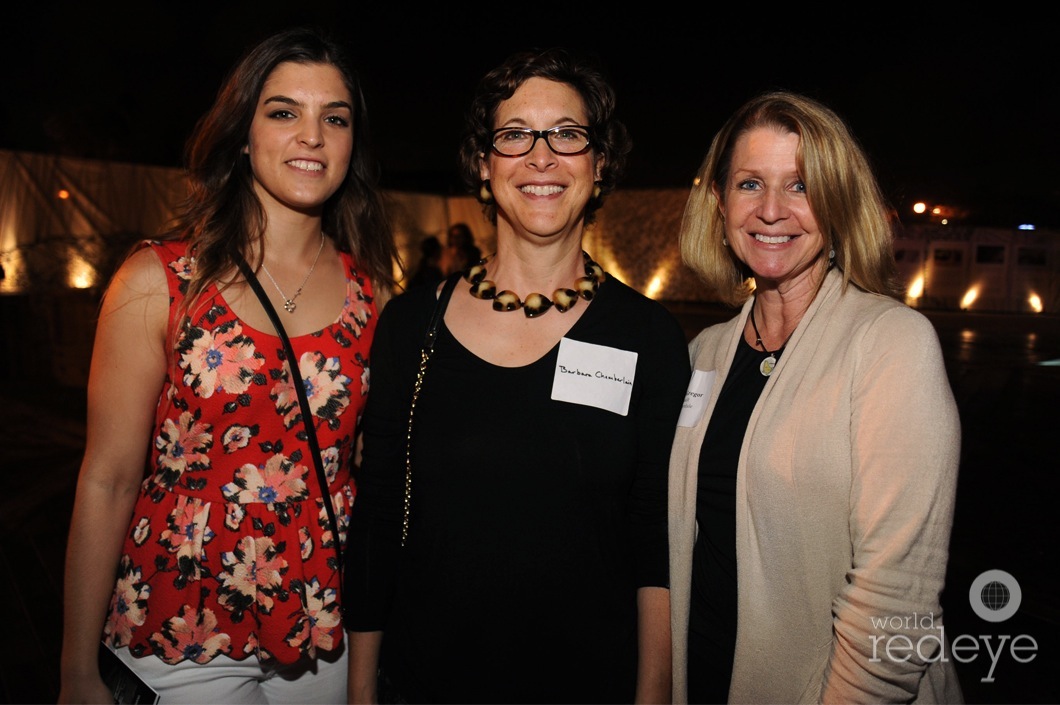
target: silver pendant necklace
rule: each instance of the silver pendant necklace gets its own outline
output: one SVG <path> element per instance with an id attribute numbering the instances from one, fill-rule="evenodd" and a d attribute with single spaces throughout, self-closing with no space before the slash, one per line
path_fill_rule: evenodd
<path id="1" fill-rule="evenodd" d="M 794 330 L 776 351 L 771 352 L 765 347 L 758 329 L 755 318 L 755 309 L 757 302 L 757 294 L 756 292 L 750 315 L 751 323 L 756 336 L 756 345 L 767 353 L 767 357 L 759 364 L 759 370 L 763 376 L 769 377 L 777 365 L 776 355 L 782 350 L 790 338 Z"/>
<path id="2" fill-rule="evenodd" d="M 324 244 L 324 236 L 321 232 L 321 238 L 320 247 L 312 265 L 299 286 L 291 297 L 287 297 L 267 268 L 262 261 L 262 268 L 284 300 L 283 306 L 286 311 L 293 314 L 296 309 L 295 299 L 301 294 L 303 289 L 314 270 L 320 258 Z"/>

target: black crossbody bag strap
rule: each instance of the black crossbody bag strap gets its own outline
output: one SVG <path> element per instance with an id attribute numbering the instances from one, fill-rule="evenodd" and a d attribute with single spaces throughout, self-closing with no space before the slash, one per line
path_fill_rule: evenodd
<path id="1" fill-rule="evenodd" d="M 325 471 L 322 463 L 320 450 L 313 423 L 311 411 L 299 369 L 298 362 L 288 337 L 275 309 L 250 266 L 242 256 L 236 255 L 237 261 L 240 270 L 247 282 L 254 291 L 272 322 L 282 342 L 297 395 L 307 438 L 322 494 L 322 501 L 331 526 L 334 546 L 338 562 L 337 569 L 341 593 L 344 569 L 341 544 L 337 520 Z"/>

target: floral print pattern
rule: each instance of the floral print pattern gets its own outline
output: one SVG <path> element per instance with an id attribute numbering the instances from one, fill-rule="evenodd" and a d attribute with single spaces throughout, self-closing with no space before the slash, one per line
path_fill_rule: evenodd
<path id="1" fill-rule="evenodd" d="M 335 540 L 343 544 L 355 491 L 350 473 L 356 429 L 369 387 L 368 353 L 377 318 L 370 286 L 348 254 L 341 255 L 348 275 L 345 305 L 334 322 L 318 332 L 291 339 L 303 378 L 329 487 L 326 497 L 321 494 L 287 360 L 279 337 L 251 329 L 238 319 L 216 287 L 208 287 L 173 342 L 174 363 L 160 393 L 146 475 L 127 535 L 105 629 L 106 639 L 116 647 L 128 647 L 134 656 L 153 655 L 172 665 L 187 660 L 205 664 L 220 654 L 288 663 L 341 647 L 343 637 Z M 170 289 L 171 321 L 176 321 L 196 265 L 182 242 L 146 242 L 164 264 Z M 333 502 L 340 533 L 334 537 L 322 502 Z"/>
<path id="2" fill-rule="evenodd" d="M 187 659 L 202 664 L 211 661 L 216 655 L 229 652 L 231 648 L 231 639 L 229 635 L 219 631 L 219 623 L 213 612 L 208 609 L 198 612 L 188 605 L 183 605 L 176 615 L 165 622 L 161 631 L 152 635 L 151 642 L 155 647 L 155 651 L 166 663 L 175 664 Z"/>
<path id="3" fill-rule="evenodd" d="M 304 644 L 318 645 L 325 650 L 333 650 L 335 644 L 333 640 L 336 629 L 341 628 L 341 617 L 336 596 L 337 591 L 331 588 L 323 589 L 314 578 L 302 593 L 305 603 L 302 610 L 297 614 L 298 620 L 286 637 L 287 642 L 298 649 Z"/>
<path id="4" fill-rule="evenodd" d="M 269 537 L 244 536 L 234 550 L 220 555 L 224 569 L 220 577 L 219 602 L 233 613 L 237 619 L 242 619 L 243 612 L 256 603 L 264 615 L 272 611 L 275 596 L 286 601 L 288 593 L 282 589 L 282 577 L 288 570 L 288 564 L 279 554 L 277 547 Z"/>
<path id="5" fill-rule="evenodd" d="M 120 563 L 118 581 L 112 597 L 110 610 L 111 616 L 111 642 L 115 647 L 128 645 L 134 628 L 144 625 L 146 617 L 146 605 L 151 589 L 142 580 L 142 573 L 125 556 Z"/>
<path id="6" fill-rule="evenodd" d="M 163 420 L 161 429 L 155 440 L 155 448 L 158 452 L 156 463 L 158 467 L 157 481 L 167 487 L 172 487 L 178 483 L 185 471 L 195 471 L 209 469 L 209 451 L 213 444 L 211 430 L 207 425 L 199 423 L 194 415 L 184 412 L 175 420 L 168 418 Z"/>
<path id="7" fill-rule="evenodd" d="M 222 435 L 222 443 L 227 453 L 232 453 L 246 447 L 258 433 L 258 425 L 247 426 L 240 424 L 234 424 L 225 429 Z"/>
<path id="8" fill-rule="evenodd" d="M 341 373 L 341 363 L 339 357 L 325 358 L 317 352 L 304 353 L 299 361 L 299 372 L 303 381 L 307 400 L 315 420 L 320 419 L 331 425 L 337 422 L 338 417 L 344 412 L 349 403 L 351 379 Z M 290 428 L 302 423 L 297 393 L 289 374 L 285 371 L 280 381 L 274 385 L 270 394 L 276 401 L 277 409 L 284 417 L 285 424 Z"/>
<path id="9" fill-rule="evenodd" d="M 226 499 L 239 504 L 266 503 L 271 511 L 277 502 L 283 503 L 304 500 L 308 495 L 307 478 L 309 470 L 303 465 L 298 465 L 281 454 L 277 454 L 270 457 L 263 466 L 245 465 L 236 471 L 234 482 L 224 485 L 221 490 Z"/>
<path id="10" fill-rule="evenodd" d="M 200 580 L 201 574 L 199 558 L 203 553 L 203 547 L 216 536 L 207 523 L 210 506 L 195 498 L 178 495 L 177 503 L 167 520 L 167 527 L 159 535 L 158 541 L 159 545 L 173 555 L 179 572 L 177 580 L 184 582 Z"/>
<path id="11" fill-rule="evenodd" d="M 264 362 L 255 349 L 253 341 L 243 335 L 239 322 L 234 320 L 213 329 L 194 328 L 186 332 L 182 348 L 180 366 L 185 370 L 184 383 L 197 391 L 202 398 L 210 398 L 216 391 L 239 395 L 248 390 L 256 372 Z M 214 309 L 206 314 L 222 315 L 223 311 Z"/>

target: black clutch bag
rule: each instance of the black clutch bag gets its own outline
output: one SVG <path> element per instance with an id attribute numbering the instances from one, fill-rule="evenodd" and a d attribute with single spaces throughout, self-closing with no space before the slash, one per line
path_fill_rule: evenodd
<path id="1" fill-rule="evenodd" d="M 112 692 L 115 703 L 120 705 L 144 703 L 154 705 L 159 704 L 159 695 L 133 671 L 104 643 L 100 643 L 99 650 L 99 671 L 104 682 Z"/>

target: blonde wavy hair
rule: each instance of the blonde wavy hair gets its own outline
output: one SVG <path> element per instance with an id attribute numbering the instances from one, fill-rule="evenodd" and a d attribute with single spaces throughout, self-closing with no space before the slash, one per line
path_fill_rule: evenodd
<path id="1" fill-rule="evenodd" d="M 887 204 L 867 156 L 847 124 L 830 108 L 811 98 L 786 90 L 773 90 L 754 97 L 737 110 L 718 131 L 699 170 L 682 217 L 679 238 L 683 262 L 701 278 L 715 297 L 733 307 L 743 304 L 754 290 L 753 273 L 722 243 L 725 235 L 718 194 L 726 194 L 735 143 L 748 131 L 764 126 L 799 135 L 797 162 L 811 208 L 824 238 L 823 253 L 835 250 L 835 264 L 842 272 L 844 289 L 851 283 L 864 290 L 894 297 L 899 297 L 893 249 L 893 211 Z"/>

